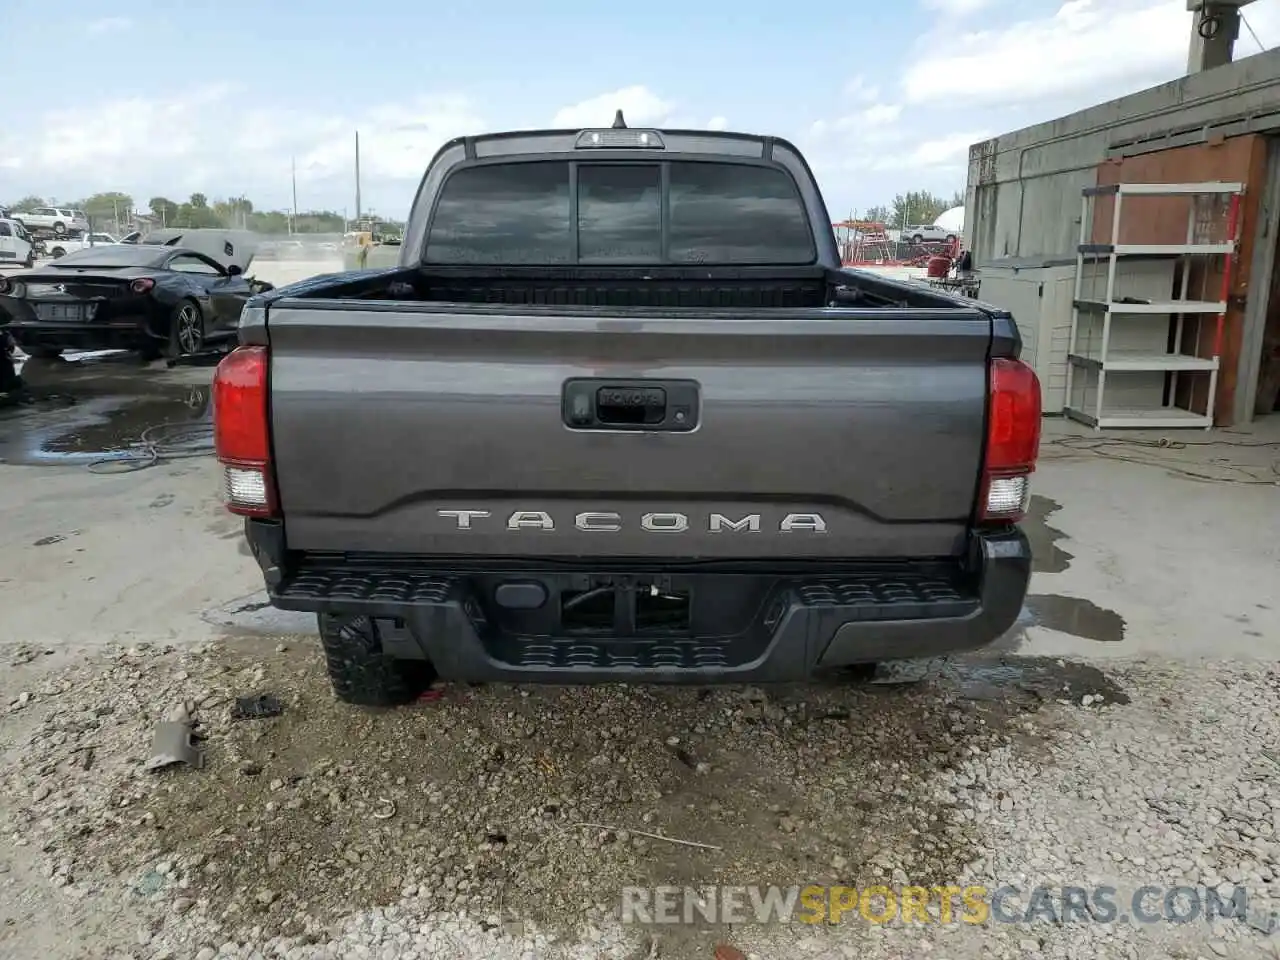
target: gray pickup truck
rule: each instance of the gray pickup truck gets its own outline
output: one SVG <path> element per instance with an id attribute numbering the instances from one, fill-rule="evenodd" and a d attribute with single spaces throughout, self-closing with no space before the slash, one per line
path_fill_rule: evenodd
<path id="1" fill-rule="evenodd" d="M 1019 527 L 1039 446 L 1040 392 L 1010 315 L 987 305 L 842 267 L 822 196 L 802 155 L 783 139 L 720 132 L 613 129 L 495 134 L 451 140 L 434 157 L 417 192 L 397 268 L 329 274 L 248 301 L 237 347 L 215 372 L 215 435 L 229 509 L 246 517 L 246 534 L 276 608 L 316 612 L 330 677 L 339 699 L 382 706 L 412 701 L 433 680 L 560 682 L 632 681 L 753 682 L 803 679 L 825 668 L 967 651 L 997 640 L 1018 617 L 1030 575 L 1029 545 Z"/>

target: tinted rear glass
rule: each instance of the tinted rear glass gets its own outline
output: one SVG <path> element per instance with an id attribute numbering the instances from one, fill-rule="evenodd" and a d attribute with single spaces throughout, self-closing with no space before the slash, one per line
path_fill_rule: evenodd
<path id="1" fill-rule="evenodd" d="M 815 253 L 807 214 L 791 176 L 777 168 L 718 162 L 678 161 L 669 163 L 668 214 L 663 231 L 661 163 L 578 163 L 577 223 L 571 223 L 570 163 L 541 161 L 478 166 L 459 170 L 449 177 L 442 190 L 427 245 L 426 260 L 433 263 L 559 265 L 575 262 L 592 265 L 673 263 L 794 265 L 814 262 Z M 573 252 L 575 225 L 578 250 L 576 262 Z"/>
<path id="2" fill-rule="evenodd" d="M 812 262 L 815 256 L 809 223 L 795 185 L 788 175 L 777 169 L 740 165 L 689 163 L 672 164 L 670 186 L 669 259 L 684 263 L 758 263 L 799 264 Z"/>
<path id="3" fill-rule="evenodd" d="M 570 207 L 568 165 L 557 161 L 518 164 L 481 166 L 461 170 L 449 177 L 438 201 L 428 245 L 428 261 L 463 264 L 564 264 L 571 261 Z"/>
<path id="4" fill-rule="evenodd" d="M 578 216 L 579 262 L 587 264 L 648 264 L 661 262 L 661 173 L 657 164 L 641 165 L 580 165 L 578 176 Z"/>

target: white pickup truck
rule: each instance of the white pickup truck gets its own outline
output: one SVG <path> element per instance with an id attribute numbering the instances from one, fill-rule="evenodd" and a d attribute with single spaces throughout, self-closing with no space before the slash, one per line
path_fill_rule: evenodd
<path id="1" fill-rule="evenodd" d="M 54 259 L 60 258 L 68 253 L 75 252 L 94 246 L 114 245 L 120 242 L 113 236 L 106 233 L 92 233 L 73 238 L 58 238 L 42 241 L 45 252 Z"/>

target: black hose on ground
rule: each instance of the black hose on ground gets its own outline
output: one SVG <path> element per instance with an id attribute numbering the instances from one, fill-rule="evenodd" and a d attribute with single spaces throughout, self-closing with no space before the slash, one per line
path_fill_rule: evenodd
<path id="1" fill-rule="evenodd" d="M 93 460 L 87 464 L 88 471 L 99 474 L 130 473 L 163 463 L 209 456 L 213 451 L 213 428 L 211 424 L 182 424 L 157 424 L 145 429 L 136 441 L 126 450 Z"/>

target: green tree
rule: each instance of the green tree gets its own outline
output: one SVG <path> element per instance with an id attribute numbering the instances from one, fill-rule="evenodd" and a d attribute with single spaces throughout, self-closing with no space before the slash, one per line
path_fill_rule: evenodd
<path id="1" fill-rule="evenodd" d="M 96 224 L 111 222 L 117 230 L 121 223 L 127 221 L 133 209 L 133 198 L 128 194 L 116 191 L 93 194 L 79 204 L 79 208 Z"/>
<path id="2" fill-rule="evenodd" d="M 248 219 L 247 224 L 248 229 L 264 234 L 281 235 L 288 233 L 289 227 L 289 215 L 281 211 L 265 211 L 255 210 Z"/>
<path id="3" fill-rule="evenodd" d="M 25 196 L 11 205 L 10 209 L 16 212 L 28 212 L 38 207 L 46 205 L 44 199 L 37 196 Z"/>
<path id="4" fill-rule="evenodd" d="M 960 189 L 953 192 L 952 198 L 948 208 L 960 206 L 964 206 L 966 200 L 965 191 L 964 189 Z"/>
<path id="5" fill-rule="evenodd" d="M 180 205 L 175 220 L 171 222 L 170 226 L 189 228 L 213 228 L 223 226 L 216 211 L 208 205 L 208 198 L 202 193 L 197 192 L 192 194 L 187 202 Z"/>
<path id="6" fill-rule="evenodd" d="M 153 216 L 159 220 L 161 226 L 169 226 L 175 223 L 179 214 L 179 205 L 173 201 L 161 196 L 150 198 L 148 206 Z"/>
<path id="7" fill-rule="evenodd" d="M 892 214 L 888 206 L 881 205 L 877 205 L 868 209 L 862 219 L 888 224 L 891 223 Z"/>
<path id="8" fill-rule="evenodd" d="M 254 210 L 253 203 L 246 197 L 232 197 L 225 200 L 218 200 L 213 203 L 212 208 L 222 225 L 231 229 L 242 229 L 247 227 Z"/>
<path id="9" fill-rule="evenodd" d="M 890 225 L 898 227 L 932 223 L 943 212 L 951 206 L 945 198 L 933 194 L 925 189 L 897 195 L 893 202 Z"/>

